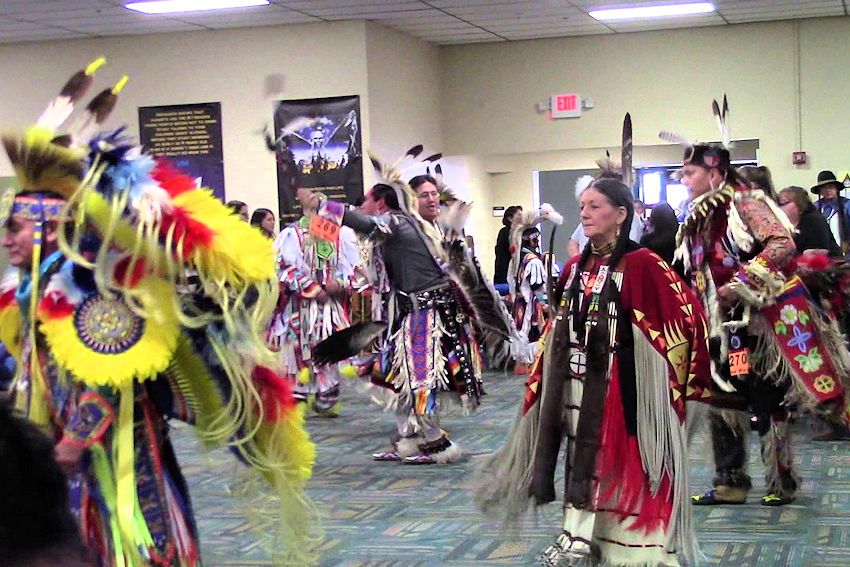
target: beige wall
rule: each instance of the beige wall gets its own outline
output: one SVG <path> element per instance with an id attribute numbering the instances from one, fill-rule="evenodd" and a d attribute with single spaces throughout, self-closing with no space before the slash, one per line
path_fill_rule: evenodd
<path id="1" fill-rule="evenodd" d="M 843 130 L 850 121 L 850 109 L 845 78 L 850 70 L 850 18 L 832 18 L 820 20 L 805 21 L 800 23 L 801 108 L 803 149 L 809 151 L 811 158 L 811 167 L 803 180 L 810 186 L 820 169 L 833 169 L 850 173 L 850 139 Z M 773 89 L 767 89 L 767 93 L 773 93 Z M 788 94 L 775 93 L 784 96 Z"/>
<path id="2" fill-rule="evenodd" d="M 128 124 L 135 135 L 138 126 L 137 107 L 216 101 L 221 101 L 225 177 L 227 198 L 243 199 L 252 207 L 278 208 L 274 159 L 265 148 L 258 131 L 272 119 L 273 101 L 264 94 L 264 80 L 267 75 L 280 74 L 284 76 L 284 97 L 293 99 L 351 95 L 361 95 L 364 145 L 369 141 L 369 110 L 366 72 L 365 25 L 362 21 L 229 30 L 23 44 L 0 46 L 0 65 L 4 79 L 0 83 L 0 123 L 6 128 L 17 128 L 33 122 L 49 99 L 73 71 L 100 54 L 107 55 L 108 63 L 97 75 L 96 89 L 106 87 L 124 72 L 131 77 L 109 124 Z M 4 156 L 0 170 L 0 175 L 7 174 L 9 170 Z"/>
<path id="3" fill-rule="evenodd" d="M 132 77 L 111 123 L 137 125 L 136 107 L 211 101 L 222 102 L 225 169 L 228 197 L 245 199 L 251 207 L 276 207 L 275 168 L 257 133 L 271 118 L 272 102 L 263 91 L 264 78 L 272 73 L 285 76 L 284 98 L 308 98 L 360 94 L 364 145 L 389 160 L 416 142 L 451 156 L 444 165 L 448 184 L 477 203 L 469 226 L 486 270 L 491 270 L 493 244 L 500 222 L 490 214 L 493 205 L 531 204 L 532 171 L 592 167 L 604 149 L 618 144 L 622 114 L 632 112 L 637 152 L 653 163 L 658 129 L 669 128 L 698 139 L 717 138 L 709 108 L 711 98 L 729 94 L 734 136 L 760 139 L 760 161 L 772 167 L 777 184 L 810 184 L 820 169 L 849 170 L 848 144 L 838 133 L 850 118 L 842 81 L 850 65 L 850 18 L 835 18 L 628 34 L 444 47 L 438 48 L 369 22 L 344 22 L 0 46 L 0 125 L 17 128 L 33 120 L 70 71 L 96 55 L 106 54 L 111 62 L 99 75 L 98 86 L 108 84 L 125 72 Z M 596 107 L 577 120 L 547 120 L 534 106 L 555 92 L 577 91 L 594 99 Z M 798 135 L 811 161 L 801 169 L 790 165 L 790 152 L 799 149 Z M 8 164 L 0 157 L 0 176 L 9 174 Z"/>
<path id="4" fill-rule="evenodd" d="M 629 34 L 445 47 L 440 50 L 443 89 L 441 95 L 443 134 L 447 153 L 463 155 L 471 171 L 477 171 L 475 201 L 484 208 L 474 230 L 479 253 L 487 273 L 492 269 L 492 250 L 500 222 L 490 213 L 492 205 L 531 204 L 533 171 L 592 167 L 605 148 L 619 144 L 622 115 L 632 112 L 637 154 L 645 156 L 644 164 L 658 163 L 662 155 L 647 146 L 658 144 L 657 131 L 670 128 L 695 139 L 716 139 L 718 134 L 710 109 L 711 99 L 729 95 L 733 137 L 760 139 L 760 161 L 772 168 L 777 185 L 811 185 L 820 169 L 850 170 L 850 144 L 836 132 L 850 120 L 846 97 L 841 88 L 841 78 L 850 67 L 850 18 L 822 19 Z M 549 120 L 535 110 L 535 103 L 557 92 L 578 92 L 595 100 L 596 106 L 579 119 Z M 800 167 L 791 165 L 791 153 L 799 149 L 797 124 L 810 164 Z M 799 45 L 801 105 L 797 105 L 797 70 L 798 38 Z"/>
<path id="5" fill-rule="evenodd" d="M 370 108 L 371 150 L 385 160 L 394 160 L 415 144 L 424 144 L 426 156 L 442 150 L 442 137 L 440 129 L 439 66 L 438 49 L 434 46 L 379 25 L 368 23 L 366 29 L 366 47 L 368 91 Z"/>
<path id="6" fill-rule="evenodd" d="M 186 33 L 22 44 L 0 46 L 0 66 L 5 80 L 0 81 L 0 123 L 7 129 L 20 128 L 33 121 L 71 72 L 99 54 L 107 55 L 108 65 L 98 73 L 96 88 L 104 88 L 125 72 L 131 79 L 109 124 L 128 124 L 135 136 L 138 124 L 137 107 L 215 101 L 221 101 L 226 197 L 244 200 L 252 207 L 277 208 L 275 165 L 258 132 L 272 119 L 273 100 L 361 95 L 363 145 L 391 161 L 414 143 L 423 143 L 431 153 L 442 147 L 439 117 L 439 93 L 438 48 L 370 22 L 341 22 Z M 284 86 L 281 96 L 270 97 L 263 91 L 266 76 L 283 74 Z M 0 176 L 11 173 L 5 157 L 0 158 Z M 372 180 L 371 167 L 366 168 L 367 183 Z"/>

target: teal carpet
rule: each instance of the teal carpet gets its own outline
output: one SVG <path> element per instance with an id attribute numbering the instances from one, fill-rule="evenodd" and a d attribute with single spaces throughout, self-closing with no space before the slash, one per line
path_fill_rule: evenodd
<path id="1" fill-rule="evenodd" d="M 470 502 L 469 477 L 479 457 L 500 446 L 514 418 L 522 390 L 522 378 L 498 374 L 487 377 L 488 395 L 476 416 L 447 418 L 443 424 L 469 456 L 462 463 L 446 466 L 405 466 L 395 463 L 372 463 L 370 453 L 388 446 L 388 439 L 394 430 L 394 418 L 380 411 L 353 388 L 343 393 L 342 417 L 335 419 L 309 418 L 307 427 L 319 447 L 318 460 L 309 492 L 325 514 L 326 539 L 322 547 L 322 566 L 416 567 L 431 566 L 534 565 L 533 558 L 551 542 L 559 531 L 560 506 L 555 502 L 521 524 L 522 533 L 502 534 L 500 522 L 481 515 Z M 755 485 L 746 506 L 695 508 L 695 524 L 707 565 L 743 567 L 850 567 L 850 443 L 811 443 L 812 426 L 806 421 L 795 425 L 796 460 L 803 478 L 801 497 L 793 505 L 768 509 L 757 504 L 764 487 L 755 433 L 750 440 L 750 471 Z M 235 461 L 226 451 L 200 452 L 189 428 L 177 427 L 173 435 L 191 492 L 202 540 L 202 554 L 206 567 L 272 565 L 256 534 L 249 529 L 243 514 L 228 494 L 224 477 Z M 710 448 L 705 434 L 699 434 L 691 451 L 692 485 L 696 491 L 706 488 L 710 479 Z"/>

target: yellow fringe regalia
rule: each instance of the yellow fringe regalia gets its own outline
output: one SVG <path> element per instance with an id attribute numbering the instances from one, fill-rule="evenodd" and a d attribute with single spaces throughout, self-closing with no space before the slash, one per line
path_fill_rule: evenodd
<path id="1" fill-rule="evenodd" d="M 26 391 L 15 402 L 19 410 L 60 438 L 77 440 L 88 452 L 81 469 L 99 493 L 97 527 L 84 512 L 81 525 L 88 547 L 103 565 L 198 565 L 195 524 L 187 503 L 174 498 L 175 488 L 162 480 L 168 535 L 151 515 L 150 495 L 145 492 L 147 478 L 165 466 L 144 447 L 166 435 L 155 424 L 172 416 L 191 423 L 205 446 L 230 446 L 246 466 L 231 491 L 246 498 L 256 519 L 278 518 L 279 537 L 270 538 L 270 551 L 276 564 L 309 565 L 317 562 L 316 548 L 321 537 L 314 509 L 304 491 L 316 454 L 303 425 L 303 416 L 285 382 L 269 369 L 276 360 L 260 337 L 278 297 L 272 246 L 260 232 L 238 218 L 207 190 L 166 162 L 156 162 L 123 136 L 123 129 L 106 134 L 95 133 L 114 105 L 126 78 L 97 95 L 66 133 L 57 133 L 105 60 L 98 59 L 72 78 L 35 124 L 22 135 L 6 134 L 1 139 L 18 178 L 18 186 L 3 198 L 3 215 L 16 214 L 35 221 L 39 231 L 56 230 L 60 252 L 43 259 L 41 233 L 35 247 L 32 271 L 14 270 L 0 283 L 0 338 L 18 360 L 20 371 L 13 391 Z M 63 200 L 61 214 L 44 215 L 46 200 Z M 269 485 L 276 499 L 249 477 Z M 88 538 L 87 531 L 101 530 L 101 538 Z M 173 546 L 161 543 L 173 536 Z"/>

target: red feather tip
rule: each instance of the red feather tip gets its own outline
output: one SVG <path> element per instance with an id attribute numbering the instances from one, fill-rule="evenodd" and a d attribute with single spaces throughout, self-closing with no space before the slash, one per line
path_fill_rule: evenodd
<path id="1" fill-rule="evenodd" d="M 161 158 L 157 159 L 156 166 L 151 173 L 151 177 L 173 198 L 187 191 L 195 190 L 197 188 L 194 180 L 172 164 L 167 160 Z"/>
<path id="2" fill-rule="evenodd" d="M 129 277 L 129 281 L 127 283 L 128 287 L 133 288 L 135 287 L 146 273 L 146 266 L 143 259 L 138 259 L 134 265 L 132 273 Z M 130 257 L 125 257 L 117 262 L 114 271 L 114 277 L 115 281 L 124 286 L 125 279 L 130 263 Z"/>
<path id="3" fill-rule="evenodd" d="M 72 315 L 74 311 L 74 306 L 69 303 L 66 296 L 62 293 L 58 291 L 53 291 L 43 297 L 39 304 L 39 316 L 48 319 L 56 319 L 66 317 Z"/>
<path id="4" fill-rule="evenodd" d="M 256 366 L 252 374 L 253 380 L 262 401 L 264 421 L 275 421 L 285 416 L 288 411 L 295 407 L 296 402 L 293 396 L 289 382 L 267 367 Z"/>
<path id="5" fill-rule="evenodd" d="M 830 260 L 827 255 L 819 254 L 806 254 L 801 256 L 797 259 L 798 265 L 803 265 L 812 271 L 821 271 L 830 266 Z"/>
<path id="6" fill-rule="evenodd" d="M 173 239 L 175 246 L 182 241 L 182 253 L 184 257 L 188 256 L 198 247 L 209 247 L 216 233 L 205 224 L 194 219 L 185 209 L 175 206 L 169 214 L 164 215 L 161 226 L 160 233 L 164 238 L 174 224 Z"/>
<path id="7" fill-rule="evenodd" d="M 11 304 L 15 303 L 15 290 L 13 289 L 6 292 L 7 293 L 0 294 L 0 309 L 4 309 Z"/>

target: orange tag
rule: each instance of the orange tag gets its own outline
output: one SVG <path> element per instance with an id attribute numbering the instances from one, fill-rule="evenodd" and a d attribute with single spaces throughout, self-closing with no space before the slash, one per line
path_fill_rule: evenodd
<path id="1" fill-rule="evenodd" d="M 741 350 L 730 352 L 729 356 L 730 374 L 733 376 L 738 376 L 750 373 L 749 354 L 748 350 L 744 349 Z"/>
<path id="2" fill-rule="evenodd" d="M 319 216 L 320 215 L 314 215 L 311 219 L 309 227 L 309 233 L 317 238 L 336 243 L 338 239 L 340 231 L 340 226 L 329 220 Z"/>

